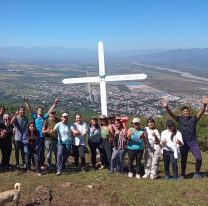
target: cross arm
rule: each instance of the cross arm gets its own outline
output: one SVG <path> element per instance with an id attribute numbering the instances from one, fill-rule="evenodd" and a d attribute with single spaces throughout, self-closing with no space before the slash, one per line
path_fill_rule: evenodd
<path id="1" fill-rule="evenodd" d="M 105 77 L 105 81 L 121 81 L 136 80 L 142 80 L 147 78 L 147 75 L 145 74 L 131 74 L 129 75 L 123 75 L 107 76 Z"/>
<path id="2" fill-rule="evenodd" d="M 74 78 L 64 79 L 63 78 L 62 83 L 67 84 L 82 83 L 94 83 L 92 82 L 97 83 L 99 82 L 99 77 L 84 77 L 82 78 Z"/>

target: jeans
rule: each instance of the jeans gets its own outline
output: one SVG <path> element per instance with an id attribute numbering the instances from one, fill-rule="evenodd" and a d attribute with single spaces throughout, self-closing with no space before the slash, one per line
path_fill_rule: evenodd
<path id="1" fill-rule="evenodd" d="M 198 174 L 200 171 L 200 170 L 202 163 L 202 158 L 201 154 L 197 141 L 192 141 L 188 142 L 184 140 L 184 144 L 181 148 L 180 146 L 181 158 L 181 167 L 182 175 L 185 175 L 187 161 L 189 149 L 191 151 L 194 156 L 196 161 L 195 172 L 196 173 Z"/>
<path id="2" fill-rule="evenodd" d="M 40 155 L 35 151 L 30 151 L 30 154 L 27 154 L 26 152 L 26 161 L 27 169 L 31 170 L 31 161 L 32 157 L 34 158 L 36 170 L 36 173 L 41 173 L 40 159 Z"/>
<path id="3" fill-rule="evenodd" d="M 55 157 L 55 161 L 57 165 L 57 140 L 45 140 L 45 147 L 47 154 L 47 160 L 48 166 L 51 166 L 52 152 L 54 152 Z"/>
<path id="4" fill-rule="evenodd" d="M 114 170 L 115 162 L 116 159 L 120 159 L 118 161 L 118 171 L 121 172 L 123 171 L 124 165 L 124 160 L 126 153 L 126 149 L 121 149 L 113 148 L 113 153 L 111 159 L 111 171 L 113 171 Z"/>
<path id="5" fill-rule="evenodd" d="M 141 150 L 135 150 L 127 149 L 127 151 L 129 158 L 129 172 L 133 173 L 133 163 L 136 156 L 136 174 L 140 174 L 141 172 L 141 161 L 143 154 L 143 149 Z"/>
<path id="6" fill-rule="evenodd" d="M 79 157 L 80 157 L 82 165 L 82 167 L 85 167 L 85 145 L 81 145 L 77 146 L 76 145 L 72 145 L 72 147 L 74 154 L 75 162 L 75 166 L 78 167 L 79 165 Z"/>
<path id="7" fill-rule="evenodd" d="M 111 158 L 112 154 L 113 144 L 108 141 L 110 140 L 104 139 L 102 137 L 101 142 L 101 143 L 99 147 L 101 161 L 102 165 L 110 166 L 111 162 Z"/>
<path id="8" fill-rule="evenodd" d="M 66 167 L 66 162 L 68 158 L 70 153 L 70 148 L 69 150 L 66 146 L 66 144 L 58 144 L 57 159 L 57 170 L 61 172 L 63 168 L 64 170 Z"/>
<path id="9" fill-rule="evenodd" d="M 24 144 L 21 142 L 23 141 L 14 140 L 15 152 L 16 163 L 19 164 L 19 150 L 21 150 L 21 155 L 23 164 L 25 164 L 25 159 Z"/>
<path id="10" fill-rule="evenodd" d="M 166 176 L 169 176 L 169 171 L 170 161 L 172 166 L 173 172 L 173 178 L 178 178 L 178 172 L 177 159 L 174 158 L 174 152 L 163 150 L 163 154 L 164 164 L 165 172 Z"/>

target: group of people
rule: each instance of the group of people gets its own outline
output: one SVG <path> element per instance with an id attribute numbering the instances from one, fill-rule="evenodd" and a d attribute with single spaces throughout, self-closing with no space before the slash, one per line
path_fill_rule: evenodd
<path id="1" fill-rule="evenodd" d="M 136 178 L 153 179 L 157 178 L 157 172 L 161 154 L 163 155 L 165 174 L 165 180 L 170 179 L 169 169 L 171 162 L 173 173 L 173 180 L 178 182 L 178 178 L 183 178 L 185 177 L 187 159 L 189 150 L 191 151 L 195 158 L 196 162 L 194 177 L 198 179 L 203 179 L 199 173 L 202 163 L 202 159 L 199 147 L 197 143 L 196 124 L 204 112 L 208 101 L 206 96 L 203 96 L 203 107 L 196 116 L 190 116 L 190 109 L 184 105 L 181 109 L 181 116 L 177 116 L 171 112 L 168 107 L 168 103 L 162 99 L 162 104 L 168 113 L 175 121 L 179 122 L 180 127 L 180 131 L 177 131 L 173 120 L 167 120 L 165 129 L 160 135 L 159 131 L 155 128 L 155 123 L 153 118 L 147 118 L 147 126 L 143 129 L 139 118 L 132 119 L 132 127 L 127 130 L 124 127 L 121 120 L 114 115 L 105 116 L 101 115 L 100 117 L 92 116 L 89 125 L 83 122 L 80 114 L 75 114 L 75 121 L 72 125 L 68 120 L 68 113 L 62 113 L 60 121 L 56 116 L 56 112 L 55 107 L 58 102 L 57 98 L 47 114 L 43 114 L 43 107 L 38 107 L 36 115 L 32 110 L 28 102 L 26 97 L 22 98 L 34 121 L 29 123 L 28 118 L 25 114 L 25 107 L 21 106 L 12 118 L 10 114 L 5 114 L 5 108 L 0 105 L 0 144 L 2 155 L 2 166 L 3 172 L 9 171 L 9 164 L 12 148 L 12 140 L 14 140 L 16 167 L 19 167 L 19 151 L 21 152 L 22 164 L 26 167 L 27 171 L 31 171 L 31 160 L 36 169 L 37 176 L 41 176 L 41 169 L 51 170 L 52 166 L 52 153 L 54 153 L 57 170 L 56 175 L 59 176 L 66 170 L 66 163 L 71 152 L 75 160 L 76 171 L 79 171 L 79 158 L 81 159 L 82 171 L 86 171 L 85 161 L 86 137 L 88 134 L 88 143 L 91 153 L 91 162 L 93 169 L 99 169 L 109 168 L 109 174 L 115 173 L 116 169 L 119 174 L 123 174 L 126 152 L 129 158 L 128 165 L 129 171 L 127 176 L 131 178 L 136 174 Z M 141 177 L 141 160 L 145 149 L 145 174 Z M 178 171 L 177 160 L 181 157 L 181 175 L 178 177 Z M 100 154 L 101 166 L 97 168 L 96 158 L 98 150 Z M 47 167 L 45 167 L 45 150 L 47 154 Z M 136 173 L 134 170 L 133 163 L 136 159 Z"/>

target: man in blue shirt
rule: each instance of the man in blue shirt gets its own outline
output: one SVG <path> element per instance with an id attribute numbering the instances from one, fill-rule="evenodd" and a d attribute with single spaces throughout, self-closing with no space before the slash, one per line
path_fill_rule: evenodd
<path id="1" fill-rule="evenodd" d="M 43 107 L 38 107 L 37 112 L 37 114 L 36 114 L 32 111 L 31 107 L 27 101 L 27 98 L 25 97 L 23 97 L 23 99 L 25 102 L 26 106 L 30 113 L 35 123 L 36 127 L 37 130 L 39 131 L 41 139 L 41 148 L 40 157 L 41 165 L 41 169 L 45 169 L 44 163 L 45 161 L 45 154 L 44 156 L 45 150 L 44 152 L 45 146 L 45 136 L 46 135 L 42 134 L 42 129 L 44 121 L 49 117 L 50 110 L 54 109 L 57 103 L 58 103 L 58 99 L 55 99 L 55 101 L 51 108 L 49 109 L 48 113 L 44 114 L 43 115 L 44 109 Z"/>

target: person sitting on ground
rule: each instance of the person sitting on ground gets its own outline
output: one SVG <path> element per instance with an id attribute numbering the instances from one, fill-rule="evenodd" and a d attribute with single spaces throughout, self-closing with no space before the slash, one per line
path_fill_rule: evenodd
<path id="1" fill-rule="evenodd" d="M 26 154 L 26 168 L 28 172 L 31 171 L 31 160 L 33 155 L 33 157 L 35 162 L 36 172 L 38 176 L 41 176 L 40 156 L 40 135 L 38 130 L 37 130 L 34 122 L 32 122 L 28 124 L 27 131 L 28 132 L 24 133 L 22 141 L 24 145 L 24 150 Z"/>
<path id="2" fill-rule="evenodd" d="M 167 120 L 166 124 L 167 128 L 166 130 L 161 133 L 161 142 L 163 146 L 163 150 L 162 148 L 163 154 L 164 164 L 165 172 L 165 176 L 164 180 L 168 180 L 170 178 L 169 173 L 169 171 L 170 161 L 172 166 L 173 172 L 173 178 L 176 183 L 178 180 L 178 172 L 177 159 L 179 158 L 179 154 L 178 154 L 180 150 L 178 148 L 184 144 L 183 141 L 181 133 L 178 131 L 176 131 L 175 125 L 173 121 L 174 120 Z"/>
<path id="3" fill-rule="evenodd" d="M 118 156 L 119 159 L 118 160 L 118 173 L 121 174 L 122 174 L 124 166 L 124 159 L 126 154 L 127 146 L 127 131 L 124 129 L 122 124 L 120 120 L 119 119 L 115 119 L 114 123 L 116 127 L 116 130 L 114 136 L 113 153 L 111 159 L 111 171 L 110 169 L 109 174 L 113 173 L 114 172 L 114 168 L 115 160 Z"/>
<path id="4" fill-rule="evenodd" d="M 111 124 L 109 124 L 107 116 L 103 115 L 100 116 L 101 126 L 101 143 L 99 147 L 100 154 L 102 166 L 98 169 L 104 169 L 105 165 L 107 167 L 110 167 L 111 161 L 112 152 L 114 137 L 114 130 Z"/>
<path id="5" fill-rule="evenodd" d="M 57 123 L 52 131 L 53 133 L 57 131 L 58 135 L 58 139 L 57 154 L 57 171 L 56 176 L 59 176 L 63 173 L 61 172 L 67 171 L 66 168 L 66 162 L 69 156 L 71 144 L 71 134 L 70 136 L 71 130 L 74 134 L 79 135 L 81 135 L 81 133 L 73 128 L 72 127 L 70 122 L 68 122 L 68 115 L 67 113 L 63 113 L 61 117 L 61 122 Z"/>
<path id="6" fill-rule="evenodd" d="M 13 117 L 10 123 L 10 124 L 14 124 L 15 130 L 14 139 L 15 153 L 16 163 L 16 167 L 19 167 L 19 150 L 21 151 L 21 155 L 24 168 L 25 167 L 26 167 L 25 159 L 24 144 L 22 142 L 23 135 L 27 130 L 27 125 L 29 121 L 27 116 L 25 114 L 25 107 L 21 106 L 20 106 L 18 110 Z"/>
<path id="7" fill-rule="evenodd" d="M 60 122 L 60 121 L 56 116 L 56 111 L 55 109 L 51 109 L 49 114 L 49 118 L 44 121 L 42 130 L 42 134 L 46 135 L 45 136 L 45 147 L 47 154 L 47 162 L 48 164 L 46 169 L 49 170 L 51 169 L 51 166 L 52 152 L 54 152 L 55 160 L 56 165 L 57 163 L 57 146 L 58 136 L 57 132 L 53 133 L 53 129 L 58 122 Z"/>
<path id="8" fill-rule="evenodd" d="M 93 169 L 96 170 L 96 158 L 97 154 L 96 150 L 98 149 L 99 151 L 99 147 L 101 143 L 101 129 L 98 123 L 98 118 L 96 116 L 92 116 L 91 119 L 88 129 L 88 144 L 90 148 L 91 152 L 91 161 Z"/>
<path id="9" fill-rule="evenodd" d="M 132 128 L 129 129 L 127 135 L 129 142 L 128 141 L 127 152 L 129 157 L 129 161 L 128 166 L 129 164 L 129 170 L 128 177 L 133 177 L 133 170 L 134 172 L 133 164 L 135 157 L 136 159 L 136 178 L 139 179 L 141 178 L 141 161 L 143 154 L 144 145 L 145 137 L 145 133 L 141 127 L 141 123 L 139 118 L 134 118 L 132 121 Z"/>
<path id="10" fill-rule="evenodd" d="M 161 155 L 160 139 L 160 135 L 159 131 L 155 128 L 155 123 L 153 118 L 149 118 L 148 117 L 147 122 L 148 127 L 145 127 L 144 132 L 145 130 L 145 143 L 146 141 L 145 150 L 145 173 L 142 177 L 142 178 L 147 179 L 147 178 L 154 179 L 157 177 L 157 172 Z"/>
<path id="11" fill-rule="evenodd" d="M 37 112 L 37 114 L 33 113 L 31 107 L 27 101 L 27 98 L 25 97 L 23 97 L 24 103 L 25 101 L 26 106 L 30 113 L 32 117 L 34 122 L 35 122 L 36 127 L 40 134 L 41 140 L 41 149 L 40 153 L 41 169 L 45 169 L 44 163 L 45 161 L 45 136 L 42 132 L 42 129 L 44 121 L 49 117 L 50 110 L 54 109 L 56 106 L 58 102 L 58 98 L 57 100 L 56 98 L 54 103 L 47 113 L 43 115 L 44 111 L 44 108 L 42 107 L 38 107 Z"/>
<path id="12" fill-rule="evenodd" d="M 7 172 L 11 171 L 11 168 L 9 166 L 10 158 L 12 150 L 12 138 L 14 134 L 13 128 L 15 127 L 11 124 L 10 125 L 10 120 L 11 120 L 9 115 L 8 114 L 4 114 L 3 118 L 5 122 L 4 126 L 2 128 L 6 130 L 6 135 L 5 133 L 4 137 L 1 142 L 2 146 L 2 164 L 3 172 Z"/>
<path id="13" fill-rule="evenodd" d="M 82 121 L 81 115 L 80 114 L 76 114 L 75 116 L 75 120 L 76 122 L 72 124 L 72 128 L 76 129 L 75 130 L 80 132 L 80 135 L 74 134 L 73 132 L 72 137 L 72 147 L 74 155 L 75 161 L 76 171 L 80 170 L 79 169 L 79 158 L 80 156 L 82 166 L 82 170 L 83 172 L 86 171 L 85 160 L 85 153 L 86 139 L 86 135 L 88 132 L 88 127 L 86 123 Z"/>
<path id="14" fill-rule="evenodd" d="M 200 174 L 200 170 L 202 163 L 202 158 L 199 146 L 198 145 L 197 140 L 196 125 L 198 121 L 199 121 L 205 110 L 208 102 L 207 96 L 203 96 L 203 101 L 202 99 L 203 106 L 196 116 L 190 116 L 190 111 L 188 107 L 184 105 L 181 109 L 181 112 L 182 116 L 176 116 L 176 115 L 172 113 L 168 107 L 168 104 L 163 98 L 162 103 L 168 113 L 175 121 L 179 122 L 180 127 L 180 131 L 181 131 L 184 144 L 181 148 L 181 169 L 182 173 L 179 178 L 184 178 L 185 176 L 186 167 L 188 155 L 189 151 L 191 151 L 195 158 L 196 163 L 195 168 L 194 178 L 201 180 L 202 178 Z"/>

